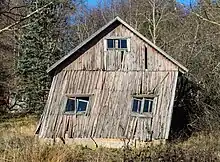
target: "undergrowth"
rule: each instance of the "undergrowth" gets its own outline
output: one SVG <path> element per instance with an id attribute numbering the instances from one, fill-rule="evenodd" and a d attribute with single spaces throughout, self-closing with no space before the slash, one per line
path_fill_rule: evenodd
<path id="1" fill-rule="evenodd" d="M 55 144 L 47 143 L 43 142 L 36 137 L 34 137 L 34 131 L 36 124 L 36 118 L 32 117 L 20 118 L 22 119 L 8 120 L 0 123 L 0 161 L 7 162 L 13 161 L 18 162 L 24 162 L 28 161 L 35 162 L 84 162 L 91 162 L 95 161 L 100 162 L 117 162 L 123 161 L 130 162 L 161 161 L 220 161 L 220 143 L 218 133 L 204 133 L 196 134 L 184 142 L 169 143 L 162 145 L 148 146 L 141 148 L 123 148 L 119 149 L 107 148 L 100 147 L 93 149 L 83 146 L 68 145 L 60 144 Z"/>

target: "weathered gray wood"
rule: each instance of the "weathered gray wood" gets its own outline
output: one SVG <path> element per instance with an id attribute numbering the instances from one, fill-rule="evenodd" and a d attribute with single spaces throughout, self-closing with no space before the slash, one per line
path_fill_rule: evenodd
<path id="1" fill-rule="evenodd" d="M 125 138 L 138 139 L 142 141 L 148 141 L 154 139 L 166 139 L 168 138 L 171 119 L 176 86 L 176 82 L 178 75 L 178 66 L 162 55 L 155 49 L 129 30 L 126 26 L 119 25 L 94 45 L 77 58 L 71 63 L 67 65 L 54 76 L 46 106 L 39 125 L 39 133 L 40 137 L 65 137 L 65 134 L 73 138 Z M 71 97 L 76 96 L 81 97 L 86 96 L 90 96 L 90 109 L 88 114 L 82 115 L 68 115 L 64 113 L 65 106 L 64 97 Z M 153 97 L 153 112 L 147 116 L 132 116 L 132 97 Z M 129 37 L 130 41 L 130 51 L 124 51 L 123 58 L 120 50 L 110 50 L 104 51 L 104 39 L 108 37 Z M 148 61 L 148 69 L 145 69 L 145 59 Z M 148 58 L 145 57 L 145 46 L 147 49 L 147 54 Z"/>
<path id="2" fill-rule="evenodd" d="M 174 77 L 173 78 L 174 82 L 173 80 L 174 83 L 171 85 L 173 86 L 171 90 L 172 92 L 171 91 L 171 96 L 170 100 L 169 109 L 167 110 L 168 112 L 166 127 L 165 135 L 165 139 L 168 139 L 169 135 L 170 128 L 172 117 L 173 107 L 175 95 L 177 80 L 178 76 L 178 72 L 176 72 Z"/>

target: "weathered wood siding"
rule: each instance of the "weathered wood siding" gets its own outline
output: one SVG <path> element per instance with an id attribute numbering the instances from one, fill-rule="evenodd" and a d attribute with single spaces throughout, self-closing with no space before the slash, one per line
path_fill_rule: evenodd
<path id="1" fill-rule="evenodd" d="M 147 47 L 147 53 L 148 59 L 147 57 L 148 69 L 150 71 L 157 71 L 172 70 L 176 70 L 179 68 L 166 58 L 160 54 L 150 46 L 149 46 L 137 36 L 125 27 L 123 25 L 119 25 L 119 26 L 109 33 L 83 54 L 76 59 L 75 61 L 68 65 L 65 69 L 74 70 L 116 70 L 120 69 L 128 71 L 133 70 L 145 70 L 145 47 Z M 119 69 L 121 62 L 121 51 L 112 50 L 104 51 L 104 39 L 112 37 L 119 37 L 130 38 L 131 46 L 131 52 L 124 51 L 123 65 Z"/>
<path id="2" fill-rule="evenodd" d="M 175 89 L 173 89 L 175 80 L 178 74 L 178 71 L 160 72 L 120 72 L 116 71 L 112 72 L 106 71 L 62 71 L 54 77 L 48 101 L 47 110 L 45 112 L 40 134 L 43 137 L 52 137 L 54 133 L 58 136 L 63 136 L 67 133 L 71 137 L 87 137 L 118 138 L 122 137 L 131 138 L 135 137 L 142 140 L 150 139 L 151 135 L 156 139 L 165 138 L 167 127 L 167 121 L 169 116 L 170 100 L 172 93 Z M 155 94 L 158 94 L 157 101 L 153 111 L 153 118 L 140 118 L 131 116 L 131 103 L 133 94 L 148 93 L 148 91 L 154 89 L 156 86 Z M 91 110 L 89 116 L 79 115 L 65 115 L 64 112 L 65 107 L 63 104 L 63 97 L 67 94 L 78 94 L 94 94 L 91 98 Z"/>
<path id="3" fill-rule="evenodd" d="M 64 137 L 66 133 L 70 137 L 74 137 L 87 138 L 91 137 L 98 138 L 134 138 L 142 140 L 161 139 L 167 139 L 168 135 L 172 111 L 173 97 L 175 90 L 178 73 L 178 67 L 145 43 L 122 25 L 120 25 L 99 41 L 92 47 L 63 69 L 54 76 L 47 103 L 41 119 L 39 133 L 40 137 L 51 137 L 55 136 Z M 131 111 L 132 95 L 137 94 L 147 94 L 153 91 L 157 97 L 153 107 L 153 118 L 143 118 L 131 116 Z M 92 94 L 90 102 L 90 111 L 88 115 L 68 115 L 64 114 L 65 105 L 64 104 L 64 98 L 66 94 Z M 131 51 L 124 53 L 124 59 L 123 66 L 117 64 L 117 54 L 116 58 L 110 57 L 115 53 L 121 53 L 117 51 L 104 51 L 103 43 L 104 39 L 111 36 L 118 37 L 129 37 L 131 40 Z M 145 69 L 145 47 L 147 47 L 147 53 L 148 69 Z"/>

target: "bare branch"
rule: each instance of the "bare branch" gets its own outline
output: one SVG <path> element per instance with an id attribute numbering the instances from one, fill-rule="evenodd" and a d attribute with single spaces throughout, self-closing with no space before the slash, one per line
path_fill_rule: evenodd
<path id="1" fill-rule="evenodd" d="M 212 24 L 220 26 L 220 23 L 213 21 L 203 17 L 203 16 L 200 15 L 194 12 L 193 12 L 196 16 L 203 20 L 208 22 Z"/>
<path id="2" fill-rule="evenodd" d="M 6 17 L 7 17 L 12 20 L 15 21 L 16 21 L 14 18 L 4 13 L 1 14 Z"/>
<path id="3" fill-rule="evenodd" d="M 2 29 L 0 29 L 0 34 L 5 31 L 7 31 L 11 29 L 13 27 L 19 24 L 25 20 L 29 18 L 33 15 L 41 11 L 45 8 L 52 4 L 52 2 L 49 3 L 38 9 L 24 17 L 18 21 L 17 21 L 6 27 Z"/>
<path id="4" fill-rule="evenodd" d="M 19 28 L 8 29 L 11 31 L 16 31 L 16 30 L 24 28 L 34 24 L 40 20 L 43 16 L 40 17 L 34 21 L 32 22 L 19 27 Z"/>
<path id="5" fill-rule="evenodd" d="M 9 12 L 15 9 L 23 8 L 24 7 L 28 7 L 25 5 L 21 6 L 16 6 L 9 9 Z"/>
<path id="6" fill-rule="evenodd" d="M 25 15 L 23 15 L 11 12 L 4 12 L 4 14 L 7 13 L 5 14 L 10 14 L 16 16 L 25 17 Z"/>

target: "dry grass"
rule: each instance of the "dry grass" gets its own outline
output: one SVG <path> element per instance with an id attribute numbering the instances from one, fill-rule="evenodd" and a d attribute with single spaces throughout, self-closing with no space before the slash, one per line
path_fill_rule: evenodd
<path id="1" fill-rule="evenodd" d="M 92 149 L 85 147 L 81 146 L 77 146 L 56 144 L 55 145 L 43 143 L 33 136 L 36 123 L 36 118 L 32 116 L 24 118 L 9 120 L 5 122 L 0 123 L 0 161 L 27 162 L 25 161 L 36 162 L 77 162 L 86 161 L 91 162 L 95 161 L 99 162 L 118 161 L 125 161 L 129 162 L 138 161 L 205 161 L 220 161 L 220 139 L 217 133 L 211 133 L 207 134 L 203 133 L 197 134 L 192 137 L 186 141 L 173 144 L 169 144 L 151 147 L 147 147 L 139 149 L 123 148 L 125 149 L 116 149 L 102 148 Z"/>
<path id="2" fill-rule="evenodd" d="M 36 128 L 36 126 L 38 119 L 36 116 L 29 116 L 25 117 L 12 119 L 6 119 L 0 122 L 0 137 L 5 137 L 3 138 L 14 136 L 33 136 Z"/>

